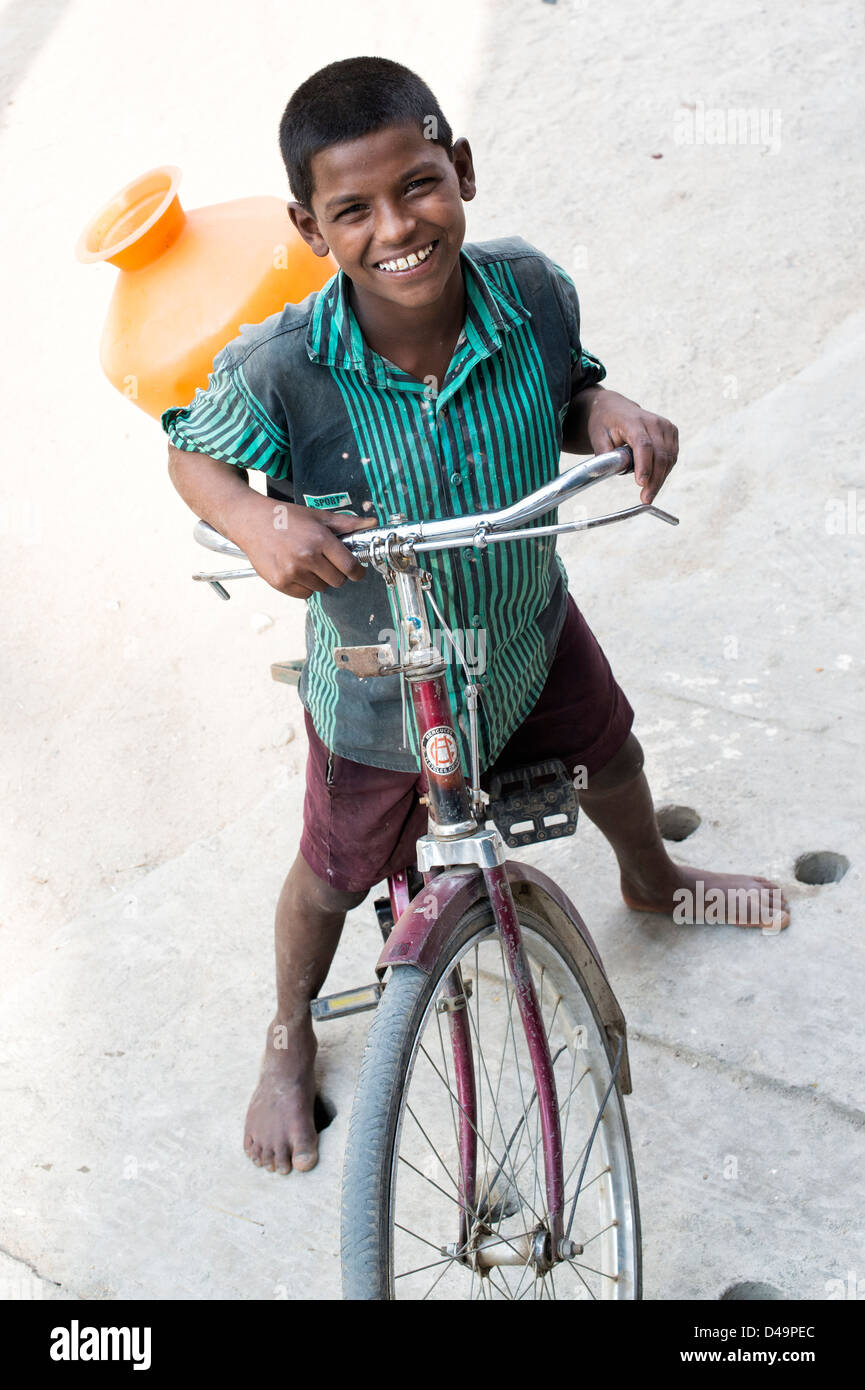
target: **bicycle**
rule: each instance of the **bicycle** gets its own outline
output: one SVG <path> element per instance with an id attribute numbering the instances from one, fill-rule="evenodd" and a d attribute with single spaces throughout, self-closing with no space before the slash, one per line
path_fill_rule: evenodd
<path id="1" fill-rule="evenodd" d="M 491 544 L 599 527 L 647 512 L 673 525 L 678 519 L 648 503 L 587 520 L 531 524 L 600 479 L 633 470 L 631 450 L 622 447 L 572 467 L 516 504 L 499 511 L 422 523 L 393 515 L 385 526 L 341 538 L 363 564 L 373 567 L 389 586 L 399 642 L 334 650 L 336 664 L 362 677 L 398 674 L 409 689 L 419 744 L 430 831 L 418 840 L 416 865 L 388 880 L 388 897 L 374 903 L 384 939 L 374 985 L 312 1002 L 313 1016 L 321 1020 L 375 1008 L 358 1078 L 344 1160 L 341 1243 L 344 1297 L 352 1299 L 497 1298 L 640 1299 L 642 1291 L 640 1223 L 635 1171 L 624 1101 L 631 1088 L 625 1021 L 589 931 L 573 904 L 546 874 L 505 857 L 504 849 L 573 835 L 579 806 L 571 776 L 556 759 L 517 770 L 481 789 L 477 727 L 478 688 L 466 666 L 471 782 L 466 783 L 440 651 L 432 642 L 427 602 L 449 636 L 418 555 L 469 544 L 481 552 Z M 201 521 L 195 537 L 211 549 L 239 557 L 243 552 Z M 255 575 L 243 569 L 195 576 L 228 597 L 221 581 Z M 277 678 L 293 680 L 301 663 L 278 663 Z"/>

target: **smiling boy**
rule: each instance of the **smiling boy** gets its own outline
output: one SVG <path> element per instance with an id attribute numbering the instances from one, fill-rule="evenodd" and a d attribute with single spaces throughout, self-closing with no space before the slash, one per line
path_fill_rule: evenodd
<path id="1" fill-rule="evenodd" d="M 277 1013 L 268 1031 L 262 1072 L 247 1114 L 244 1145 L 252 1161 L 273 1171 L 305 1170 L 316 1164 L 314 1037 L 308 1004 L 325 980 L 347 912 L 387 875 L 410 863 L 427 814 L 418 801 L 418 758 L 413 743 L 403 747 L 398 676 L 361 682 L 333 665 L 333 647 L 374 642 L 392 623 L 383 581 L 351 557 L 338 537 L 397 511 L 416 518 L 451 516 L 507 505 L 556 475 L 562 450 L 587 455 L 630 444 L 642 502 L 653 500 L 677 458 L 677 433 L 673 424 L 600 385 L 605 368 L 581 346 L 577 294 L 566 273 L 518 236 L 465 247 L 464 203 L 475 197 L 475 171 L 468 141 L 455 140 L 432 92 L 413 72 L 384 58 L 356 58 L 328 65 L 293 94 L 282 118 L 279 141 L 295 201 L 287 205 L 295 228 L 318 256 L 332 254 L 341 269 L 320 293 L 243 332 L 217 356 L 209 386 L 188 407 L 165 412 L 171 479 L 190 508 L 243 548 L 257 572 L 279 592 L 307 601 L 307 658 L 300 687 L 309 742 L 303 836 L 276 910 Z M 488 666 L 481 683 L 480 757 L 487 773 L 556 756 L 581 777 L 580 804 L 617 853 L 624 901 L 635 910 L 671 913 L 686 894 L 715 889 L 743 907 L 741 926 L 766 922 L 754 906 L 772 891 L 776 930 L 789 921 L 783 897 L 768 880 L 702 872 L 670 861 L 659 834 L 631 708 L 570 595 L 553 540 L 430 557 L 435 597 L 451 628 L 487 633 Z M 248 487 L 243 469 L 253 466 L 267 476 L 267 497 Z M 461 708 L 453 667 L 447 677 L 456 709 Z"/>

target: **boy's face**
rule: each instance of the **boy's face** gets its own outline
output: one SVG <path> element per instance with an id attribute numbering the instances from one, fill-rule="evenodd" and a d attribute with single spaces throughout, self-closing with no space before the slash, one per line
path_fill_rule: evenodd
<path id="1" fill-rule="evenodd" d="M 367 293 L 402 307 L 429 305 L 440 297 L 454 272 L 465 233 L 464 203 L 475 196 L 475 181 L 470 148 L 464 138 L 455 142 L 453 164 L 441 146 L 426 138 L 416 126 L 390 126 L 357 140 L 333 145 L 312 157 L 314 188 L 311 214 L 296 202 L 287 205 L 294 225 L 319 257 L 331 253 L 360 294 Z M 395 263 L 402 259 L 405 269 Z"/>

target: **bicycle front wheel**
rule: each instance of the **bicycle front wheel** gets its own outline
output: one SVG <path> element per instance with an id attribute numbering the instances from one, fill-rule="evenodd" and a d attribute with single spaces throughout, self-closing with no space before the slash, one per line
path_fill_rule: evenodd
<path id="1" fill-rule="evenodd" d="M 599 1011 L 575 959 L 573 932 L 525 908 L 517 908 L 524 948 L 529 961 L 551 1053 L 561 1119 L 565 1185 L 565 1223 L 575 1247 L 567 1260 L 551 1261 L 540 1118 L 528 1048 L 502 946 L 488 901 L 469 910 L 456 926 L 431 975 L 411 965 L 394 968 L 371 1027 L 359 1077 L 346 1148 L 342 1213 L 343 1292 L 347 1299 L 638 1299 L 641 1295 L 639 1212 L 632 1152 L 620 1086 L 613 1076 L 615 1053 L 601 1023 Z M 461 979 L 472 1046 L 475 1092 L 476 1171 L 472 1185 L 461 1170 L 460 1139 L 468 1122 L 460 1096 L 449 1025 L 454 979 Z"/>

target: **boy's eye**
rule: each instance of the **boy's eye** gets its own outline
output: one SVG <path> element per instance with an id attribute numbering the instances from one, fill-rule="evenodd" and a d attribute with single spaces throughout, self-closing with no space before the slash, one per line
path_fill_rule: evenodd
<path id="1" fill-rule="evenodd" d="M 352 214 L 366 210 L 366 204 L 356 203 L 341 209 L 337 215 L 337 220 Z M 406 192 L 426 184 L 432 183 L 436 181 L 432 176 L 426 176 L 410 181 L 406 186 Z"/>

